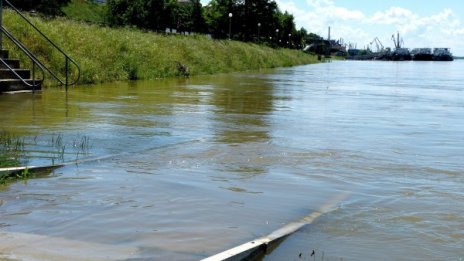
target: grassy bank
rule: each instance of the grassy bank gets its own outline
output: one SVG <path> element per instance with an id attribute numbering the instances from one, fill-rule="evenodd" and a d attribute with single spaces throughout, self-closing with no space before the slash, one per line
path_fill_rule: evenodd
<path id="1" fill-rule="evenodd" d="M 40 29 L 73 57 L 80 64 L 82 71 L 80 83 L 85 84 L 113 81 L 139 79 L 153 79 L 179 76 L 175 61 L 179 61 L 189 67 L 190 75 L 210 74 L 298 65 L 316 62 L 317 58 L 299 51 L 284 49 L 274 49 L 250 43 L 222 40 L 212 40 L 205 36 L 162 35 L 131 28 L 111 28 L 69 20 L 65 18 L 45 19 L 38 17 L 29 17 Z M 49 46 L 14 14 L 7 10 L 4 14 L 4 23 L 5 27 L 19 37 L 21 41 L 52 68 L 57 68 L 61 75 L 64 75 L 64 64 L 62 56 Z M 8 49 L 15 50 L 8 41 L 5 41 Z M 45 84 L 52 85 L 57 83 L 49 80 Z"/>
<path id="2" fill-rule="evenodd" d="M 106 5 L 98 4 L 91 1 L 85 0 L 71 0 L 68 5 L 64 6 L 62 10 L 65 16 L 73 20 L 88 22 L 98 24 L 103 24 L 107 21 L 105 21 L 106 11 L 107 13 Z"/>

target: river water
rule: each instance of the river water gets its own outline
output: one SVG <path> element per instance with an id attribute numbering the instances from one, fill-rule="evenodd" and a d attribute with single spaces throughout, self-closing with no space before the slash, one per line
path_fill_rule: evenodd
<path id="1" fill-rule="evenodd" d="M 36 94 L 0 95 L 0 130 L 17 135 L 25 140 L 25 152 L 19 164 L 42 165 L 96 158 L 100 159 L 65 166 L 26 181 L 19 181 L 0 188 L 0 259 L 21 260 L 198 260 L 248 241 L 268 234 L 286 224 L 321 209 L 327 201 L 341 194 L 347 195 L 329 211 L 287 239 L 263 260 L 464 260 L 464 62 L 387 62 L 340 61 L 266 71 L 169 80 L 145 81 L 74 87 L 66 95 L 62 89 L 48 89 Z"/>

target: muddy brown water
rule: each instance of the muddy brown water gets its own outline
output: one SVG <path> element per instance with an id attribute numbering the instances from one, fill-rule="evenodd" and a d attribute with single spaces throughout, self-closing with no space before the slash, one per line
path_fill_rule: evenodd
<path id="1" fill-rule="evenodd" d="M 172 80 L 144 81 L 73 87 L 67 95 L 60 89 L 48 89 L 36 94 L 0 95 L 0 130 L 22 136 L 26 144 L 21 164 L 40 165 L 110 155 L 114 156 L 105 159 L 67 166 L 27 181 L 19 181 L 0 188 L 0 258 L 18 260 L 197 260 L 267 234 L 288 223 L 319 209 L 327 199 L 340 193 L 351 193 L 333 211 L 323 215 L 310 225 L 285 240 L 266 260 L 464 260 L 464 84 L 464 62 L 348 62 L 341 61 L 260 72 L 243 73 Z M 84 138 L 89 143 L 83 151 L 78 148 Z"/>

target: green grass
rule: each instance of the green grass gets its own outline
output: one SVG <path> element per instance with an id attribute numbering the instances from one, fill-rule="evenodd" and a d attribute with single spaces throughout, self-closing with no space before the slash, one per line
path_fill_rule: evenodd
<path id="1" fill-rule="evenodd" d="M 106 10 L 106 5 L 98 4 L 92 2 L 87 0 L 72 0 L 68 5 L 62 8 L 62 10 L 67 17 L 73 20 L 99 24 L 103 24 L 106 22 L 105 19 L 107 8 Z"/>
<path id="2" fill-rule="evenodd" d="M 175 61 L 179 61 L 189 67 L 190 75 L 196 75 L 222 73 L 298 65 L 317 62 L 317 57 L 296 50 L 280 49 L 275 49 L 251 43 L 223 40 L 212 40 L 205 36 L 163 35 L 131 28 L 111 28 L 72 20 L 65 18 L 46 19 L 39 17 L 30 17 L 34 24 L 66 51 L 78 62 L 82 69 L 80 84 L 88 84 L 104 82 L 140 79 L 154 79 L 180 76 Z M 20 39 L 33 53 L 38 55 L 43 62 L 58 72 L 60 76 L 64 76 L 64 58 L 52 48 L 44 43 L 39 36 L 28 27 L 14 14 L 6 9 L 4 13 L 4 26 Z M 14 53 L 18 53 L 6 39 L 4 44 Z M 57 85 L 48 76 L 45 85 Z M 27 64 L 27 60 L 22 57 L 23 62 Z"/>
<path id="3" fill-rule="evenodd" d="M 0 168 L 10 167 L 15 166 L 19 166 L 23 157 L 23 153 L 25 144 L 24 140 L 9 133 L 4 131 L 0 131 Z"/>

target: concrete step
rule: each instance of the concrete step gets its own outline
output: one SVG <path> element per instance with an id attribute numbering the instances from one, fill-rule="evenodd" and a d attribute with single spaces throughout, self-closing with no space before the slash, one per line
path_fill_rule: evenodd
<path id="1" fill-rule="evenodd" d="M 35 83 L 40 85 L 35 87 L 31 87 L 24 84 L 21 80 L 17 79 L 0 79 L 0 93 L 5 92 L 23 91 L 26 90 L 40 90 L 41 88 L 41 81 L 36 80 Z M 26 81 L 30 84 L 34 82 L 30 79 Z"/>
<path id="2" fill-rule="evenodd" d="M 9 58 L 9 51 L 7 50 L 1 49 L 0 52 L 0 58 L 5 59 Z"/>
<path id="3" fill-rule="evenodd" d="M 14 79 L 18 77 L 13 73 L 13 72 L 8 69 L 0 69 L 0 79 Z M 24 79 L 32 78 L 31 77 L 31 73 L 29 69 L 15 69 L 14 71 L 20 76 Z"/>
<path id="4" fill-rule="evenodd" d="M 15 69 L 20 68 L 20 61 L 17 59 L 3 59 L 3 61 L 4 61 L 11 67 Z M 0 61 L 0 69 L 4 69 L 7 67 L 2 63 Z"/>

